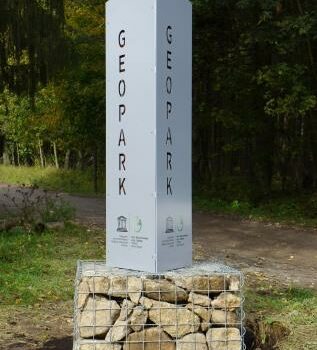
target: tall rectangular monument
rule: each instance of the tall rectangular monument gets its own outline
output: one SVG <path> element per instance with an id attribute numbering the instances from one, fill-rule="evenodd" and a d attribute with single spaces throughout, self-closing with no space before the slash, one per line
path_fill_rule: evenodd
<path id="1" fill-rule="evenodd" d="M 188 0 L 108 0 L 106 7 L 106 156 L 106 181 L 107 265 L 156 273 L 192 265 L 192 201 L 191 178 L 191 122 L 192 32 L 192 14 L 191 5 Z"/>

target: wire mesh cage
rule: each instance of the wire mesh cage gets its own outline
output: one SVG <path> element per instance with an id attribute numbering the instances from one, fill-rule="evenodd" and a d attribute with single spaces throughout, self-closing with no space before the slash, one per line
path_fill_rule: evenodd
<path id="1" fill-rule="evenodd" d="M 242 293 L 244 280 L 241 272 L 220 264 L 212 263 L 196 264 L 190 268 L 186 268 L 159 274 L 149 274 L 142 272 L 107 267 L 105 262 L 91 261 L 78 261 L 76 278 L 74 305 L 74 343 L 73 350 L 239 350 L 245 349 L 243 339 L 245 331 L 243 325 L 244 315 L 243 306 L 244 298 Z"/>

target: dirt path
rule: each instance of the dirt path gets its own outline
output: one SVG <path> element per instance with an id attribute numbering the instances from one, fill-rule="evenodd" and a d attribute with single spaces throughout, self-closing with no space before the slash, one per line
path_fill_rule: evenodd
<path id="1" fill-rule="evenodd" d="M 317 288 L 317 230 L 307 230 L 300 228 L 279 227 L 275 225 L 238 220 L 229 217 L 217 216 L 207 213 L 196 212 L 193 216 L 193 238 L 195 259 L 204 259 L 219 260 L 239 268 L 246 272 L 262 272 L 286 284 L 294 283 L 303 286 Z M 105 207 L 103 198 L 92 198 L 73 196 L 65 196 L 77 210 L 77 220 L 83 223 L 105 227 Z"/>
<path id="2" fill-rule="evenodd" d="M 317 229 L 313 230 L 299 228 L 279 227 L 275 225 L 246 221 L 218 216 L 207 213 L 196 212 L 193 216 L 193 232 L 194 254 L 195 259 L 219 260 L 239 268 L 246 272 L 256 272 L 263 273 L 285 284 L 296 284 L 317 289 Z M 86 225 L 105 227 L 105 198 L 77 196 L 62 194 L 61 196 L 71 203 L 76 209 L 77 221 Z M 7 185 L 0 185 L 0 209 L 6 200 L 4 195 Z"/>
<path id="3" fill-rule="evenodd" d="M 195 259 L 204 259 L 219 260 L 239 268 L 246 272 L 258 272 L 266 274 L 286 284 L 296 284 L 317 289 L 317 230 L 310 230 L 299 228 L 279 227 L 275 225 L 240 220 L 222 216 L 218 216 L 207 213 L 195 212 L 193 216 L 193 238 Z M 74 196 L 65 196 L 77 210 L 77 220 L 83 223 L 105 227 L 105 207 L 103 198 L 90 198 Z"/>
<path id="4" fill-rule="evenodd" d="M 201 250 L 201 258 L 214 257 L 230 264 L 238 267 L 245 272 L 260 272 L 288 285 L 292 284 L 296 284 L 307 287 L 317 288 L 317 230 L 305 230 L 298 228 L 276 227 L 278 226 L 254 222 L 246 222 L 212 215 L 204 213 L 194 213 L 194 242 L 196 250 Z"/>

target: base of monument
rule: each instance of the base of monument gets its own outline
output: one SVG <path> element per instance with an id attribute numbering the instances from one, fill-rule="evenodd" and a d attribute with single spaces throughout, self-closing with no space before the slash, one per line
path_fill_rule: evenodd
<path id="1" fill-rule="evenodd" d="M 195 263 L 193 267 L 181 269 L 160 274 L 155 274 L 108 267 L 104 262 L 78 261 L 75 291 L 74 320 L 74 350 L 210 350 L 241 350 L 245 349 L 243 341 L 244 332 L 243 321 L 244 317 L 242 288 L 243 284 L 243 277 L 241 272 L 217 263 Z"/>

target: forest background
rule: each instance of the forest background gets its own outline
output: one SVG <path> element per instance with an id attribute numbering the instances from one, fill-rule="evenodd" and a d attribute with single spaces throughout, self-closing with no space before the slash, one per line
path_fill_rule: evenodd
<path id="1" fill-rule="evenodd" d="M 279 217 L 285 216 L 307 222 L 317 219 L 317 4 L 315 0 L 193 0 L 193 172 L 195 200 L 200 206 L 250 215 L 258 210 Z M 55 169 L 64 176 L 68 170 L 87 175 L 95 192 L 102 192 L 105 163 L 105 145 L 104 0 L 1 0 L 0 5 L 0 164 L 0 173 L 5 174 L 9 165 L 11 174 L 23 167 Z"/>

